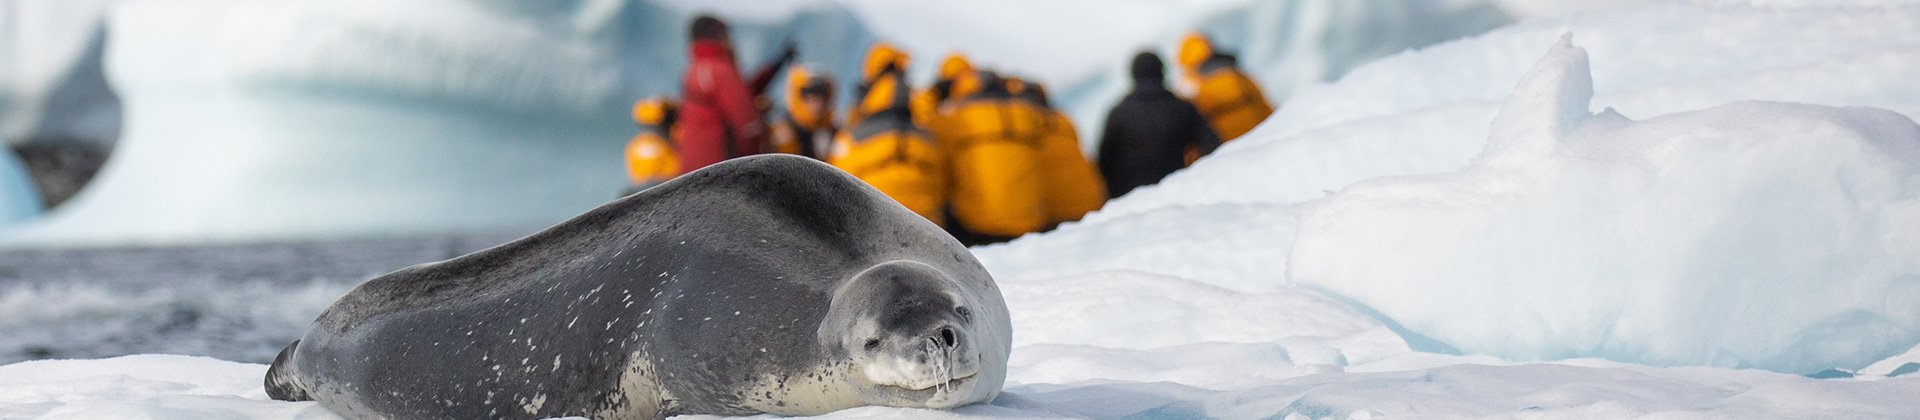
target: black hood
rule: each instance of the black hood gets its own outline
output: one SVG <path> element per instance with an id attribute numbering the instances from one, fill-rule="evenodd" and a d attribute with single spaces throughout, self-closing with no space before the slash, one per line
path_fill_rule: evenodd
<path id="1" fill-rule="evenodd" d="M 1158 84 L 1164 82 L 1164 63 L 1160 57 L 1151 52 L 1142 52 L 1135 56 L 1131 65 L 1131 77 L 1138 83 L 1149 83 Z"/>

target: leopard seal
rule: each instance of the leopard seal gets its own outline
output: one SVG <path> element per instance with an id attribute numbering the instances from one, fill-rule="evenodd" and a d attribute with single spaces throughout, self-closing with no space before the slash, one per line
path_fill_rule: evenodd
<path id="1" fill-rule="evenodd" d="M 995 399 L 1004 384 L 1011 339 L 1010 319 L 1000 290 L 971 253 L 943 230 L 844 172 L 803 156 L 763 155 L 725 161 L 615 201 L 527 237 L 453 259 L 409 267 L 369 280 L 337 300 L 272 363 L 264 381 L 269 396 L 282 400 L 312 400 L 347 418 L 659 418 L 682 414 L 746 414 L 815 415 L 863 405 L 946 408 Z"/>

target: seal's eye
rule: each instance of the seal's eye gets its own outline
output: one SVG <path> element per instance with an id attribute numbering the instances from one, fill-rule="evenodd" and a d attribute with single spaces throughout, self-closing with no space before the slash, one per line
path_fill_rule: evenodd
<path id="1" fill-rule="evenodd" d="M 955 313 L 963 319 L 970 320 L 971 318 L 971 311 L 966 307 L 962 306 L 955 308 Z"/>
<path id="2" fill-rule="evenodd" d="M 869 339 L 864 343 L 864 348 L 869 351 L 877 350 L 880 344 L 880 340 L 876 339 Z"/>

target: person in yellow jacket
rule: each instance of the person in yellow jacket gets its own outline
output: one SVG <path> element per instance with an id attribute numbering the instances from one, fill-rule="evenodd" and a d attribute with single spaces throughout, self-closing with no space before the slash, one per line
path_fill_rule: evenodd
<path id="1" fill-rule="evenodd" d="M 1046 116 L 1045 134 L 1039 151 L 1043 182 L 1043 193 L 1049 228 L 1064 222 L 1077 221 L 1086 214 L 1102 207 L 1106 200 L 1105 184 L 1095 165 L 1086 158 L 1080 146 L 1078 134 L 1069 118 L 1051 104 L 1043 85 L 1026 81 L 1009 84 L 1018 88 L 1018 97 L 1038 107 Z"/>
<path id="2" fill-rule="evenodd" d="M 672 135 L 677 105 L 667 98 L 651 98 L 636 102 L 632 110 L 633 119 L 640 131 L 629 141 L 625 151 L 625 161 L 630 183 L 626 193 L 631 194 L 664 182 L 680 174 L 681 170 Z"/>
<path id="3" fill-rule="evenodd" d="M 939 107 L 954 100 L 953 85 L 960 76 L 974 73 L 972 65 L 961 53 L 949 53 L 943 60 L 933 85 L 929 87 L 916 92 L 912 101 L 912 106 L 914 117 L 924 125 L 931 126 L 931 120 L 939 116 Z"/>
<path id="4" fill-rule="evenodd" d="M 1273 112 L 1274 108 L 1255 83 L 1238 67 L 1236 57 L 1216 51 L 1206 37 L 1198 33 L 1189 33 L 1179 47 L 1178 56 L 1184 89 L 1192 95 L 1189 99 L 1213 127 L 1223 144 L 1243 135 L 1263 121 Z"/>
<path id="5" fill-rule="evenodd" d="M 864 58 L 862 64 L 861 83 L 869 84 L 879 79 L 880 76 L 887 74 L 904 74 L 910 61 L 910 55 L 905 51 L 890 43 L 881 41 L 870 46 L 867 54 Z"/>
<path id="6" fill-rule="evenodd" d="M 864 181 L 916 213 L 939 225 L 944 225 L 948 172 L 941 151 L 930 133 L 914 123 L 909 108 L 907 88 L 901 81 L 901 74 L 880 75 L 870 85 L 867 94 L 857 106 L 865 118 L 840 133 L 836 138 L 827 162 Z"/>
<path id="7" fill-rule="evenodd" d="M 1043 229 L 1048 220 L 1043 194 L 1044 183 L 1040 163 L 1040 149 L 1047 132 L 1048 118 L 1038 107 L 1013 97 L 1001 79 L 994 72 L 980 71 L 964 75 L 954 83 L 957 101 L 944 108 L 942 115 L 934 120 L 933 132 L 946 152 L 951 173 L 949 203 L 952 220 L 948 227 L 963 243 L 978 244 L 1002 241 Z"/>
<path id="8" fill-rule="evenodd" d="M 862 62 L 859 82 L 855 87 L 854 98 L 864 101 L 875 82 L 884 76 L 891 75 L 904 77 L 910 58 L 906 52 L 885 41 L 873 43 Z M 850 127 L 866 116 L 860 104 L 855 104 L 847 115 L 846 125 Z"/>
<path id="9" fill-rule="evenodd" d="M 811 72 L 803 66 L 795 66 L 789 72 L 785 93 L 786 115 L 773 123 L 769 139 L 769 152 L 797 154 L 825 161 L 837 129 L 834 124 L 832 106 L 834 86 L 830 76 Z"/>

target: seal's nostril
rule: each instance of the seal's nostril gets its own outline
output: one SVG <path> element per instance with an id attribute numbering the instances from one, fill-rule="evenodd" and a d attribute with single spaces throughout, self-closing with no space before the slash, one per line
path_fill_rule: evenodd
<path id="1" fill-rule="evenodd" d="M 944 327 L 941 330 L 941 336 L 942 342 L 945 346 L 952 347 L 957 344 L 957 338 L 952 328 Z"/>

